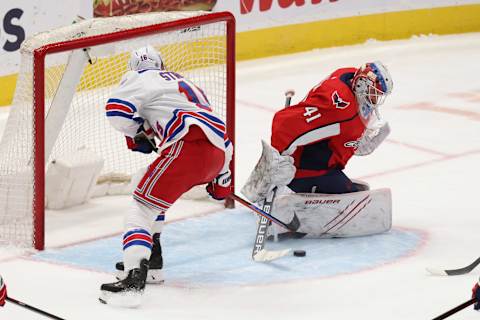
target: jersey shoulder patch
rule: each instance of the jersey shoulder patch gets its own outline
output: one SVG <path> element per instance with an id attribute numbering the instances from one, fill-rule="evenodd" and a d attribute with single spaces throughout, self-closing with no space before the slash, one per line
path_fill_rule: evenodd
<path id="1" fill-rule="evenodd" d="M 350 104 L 351 103 L 343 99 L 340 95 L 336 89 L 334 92 L 333 90 L 331 97 L 333 105 L 338 109 L 343 109 L 347 108 Z"/>

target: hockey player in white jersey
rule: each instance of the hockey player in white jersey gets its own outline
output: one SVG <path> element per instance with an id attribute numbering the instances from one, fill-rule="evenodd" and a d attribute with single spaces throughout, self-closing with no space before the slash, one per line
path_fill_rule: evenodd
<path id="1" fill-rule="evenodd" d="M 134 151 L 145 153 L 156 151 L 159 155 L 142 176 L 133 194 L 132 208 L 126 213 L 123 238 L 123 263 L 117 263 L 117 269 L 124 270 L 125 278 L 117 282 L 102 284 L 100 301 L 104 303 L 117 303 L 126 306 L 138 306 L 140 297 L 144 290 L 146 281 L 157 282 L 163 281 L 160 273 L 163 265 L 160 238 L 166 211 L 179 197 L 193 186 L 208 183 L 207 190 L 211 197 L 221 200 L 230 194 L 230 172 L 229 168 L 233 147 L 227 136 L 225 124 L 212 110 L 206 95 L 201 89 L 178 73 L 167 71 L 161 58 L 154 48 L 148 46 L 134 51 L 129 62 L 130 71 L 125 74 L 119 86 L 112 94 L 106 105 L 106 115 L 113 127 L 125 135 L 128 148 Z"/>

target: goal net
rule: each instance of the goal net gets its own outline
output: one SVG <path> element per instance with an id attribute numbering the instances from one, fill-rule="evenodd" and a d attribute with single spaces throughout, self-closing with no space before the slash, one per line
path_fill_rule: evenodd
<path id="1" fill-rule="evenodd" d="M 0 242 L 39 249 L 44 248 L 45 173 L 54 159 L 71 154 L 81 149 L 87 149 L 104 159 L 100 175 L 128 176 L 150 163 L 156 156 L 130 152 L 126 147 L 123 135 L 112 128 L 106 119 L 104 107 L 111 92 L 118 84 L 127 67 L 131 51 L 143 46 L 150 45 L 159 50 L 168 70 L 177 72 L 190 79 L 205 91 L 215 112 L 226 120 L 229 137 L 233 142 L 234 105 L 234 18 L 228 13 L 184 12 L 168 12 L 86 20 L 54 30 L 38 34 L 24 42 L 21 49 L 21 66 L 13 103 L 0 145 Z"/>

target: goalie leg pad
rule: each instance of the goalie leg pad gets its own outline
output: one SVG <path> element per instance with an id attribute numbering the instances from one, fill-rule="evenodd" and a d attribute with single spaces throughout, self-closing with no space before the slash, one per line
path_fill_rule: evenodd
<path id="1" fill-rule="evenodd" d="M 358 192 L 341 194 L 289 194 L 278 196 L 273 207 L 272 214 L 279 219 L 288 222 L 295 214 L 300 221 L 300 226 L 297 232 L 306 233 L 307 238 L 351 237 L 376 234 L 388 231 L 391 227 L 392 218 L 391 193 L 390 189 L 384 188 L 385 189 L 370 190 Z"/>

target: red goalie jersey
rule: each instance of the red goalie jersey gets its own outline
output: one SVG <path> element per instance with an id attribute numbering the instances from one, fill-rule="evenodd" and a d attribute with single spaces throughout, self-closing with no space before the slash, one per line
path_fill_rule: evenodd
<path id="1" fill-rule="evenodd" d="M 332 169 L 343 169 L 354 153 L 358 142 L 365 130 L 370 112 L 365 119 L 360 111 L 358 103 L 352 88 L 352 82 L 357 68 L 343 68 L 337 70 L 321 83 L 310 90 L 305 99 L 299 103 L 279 111 L 275 114 L 272 125 L 271 145 L 285 155 L 291 155 L 294 159 L 297 170 L 295 178 L 302 178 L 322 175 Z"/>

